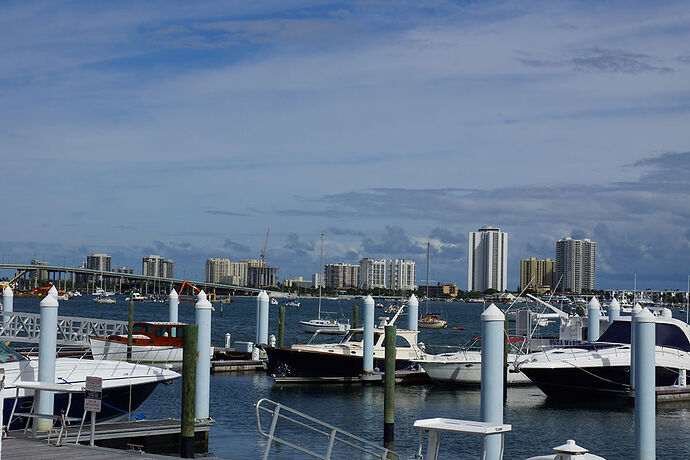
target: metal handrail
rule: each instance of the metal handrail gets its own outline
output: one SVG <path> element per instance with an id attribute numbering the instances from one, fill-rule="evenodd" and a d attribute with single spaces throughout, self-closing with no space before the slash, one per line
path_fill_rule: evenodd
<path id="1" fill-rule="evenodd" d="M 382 460 L 394 458 L 400 459 L 400 455 L 388 449 L 331 425 L 291 408 L 263 397 L 255 405 L 258 433 L 267 439 L 263 460 L 268 459 L 272 443 L 276 442 L 299 451 L 312 457 L 324 460 L 329 460 L 337 443 L 350 447 L 363 453 Z M 328 442 L 325 454 L 320 454 L 275 435 L 277 423 L 280 419 L 291 423 L 326 438 Z M 270 426 L 267 433 L 262 427 L 260 416 L 261 412 L 272 414 Z M 298 420 L 294 417 L 299 417 L 305 421 Z M 315 427 L 306 423 L 311 422 Z"/>

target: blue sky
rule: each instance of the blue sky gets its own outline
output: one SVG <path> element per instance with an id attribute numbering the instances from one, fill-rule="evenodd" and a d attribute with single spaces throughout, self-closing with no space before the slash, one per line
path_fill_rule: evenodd
<path id="1" fill-rule="evenodd" d="M 0 3 L 0 145 L 4 198 L 0 252 L 1 261 L 25 263 L 35 256 L 57 264 L 78 264 L 91 252 L 109 252 L 115 265 L 140 269 L 141 257 L 153 253 L 176 259 L 177 276 L 200 279 L 206 257 L 253 258 L 259 255 L 270 227 L 267 262 L 281 267 L 281 277 L 308 276 L 317 270 L 319 234 L 326 231 L 326 262 L 357 262 L 361 256 L 415 258 L 424 278 L 427 240 L 432 244 L 431 279 L 466 286 L 467 232 L 492 224 L 509 233 L 509 286 L 519 283 L 519 259 L 527 257 L 555 257 L 555 241 L 565 236 L 588 237 L 598 242 L 597 287 L 630 287 L 636 273 L 639 287 L 684 289 L 690 269 L 690 6 L 685 2 L 341 2 L 319 1 L 242 2 L 6 2 Z"/>

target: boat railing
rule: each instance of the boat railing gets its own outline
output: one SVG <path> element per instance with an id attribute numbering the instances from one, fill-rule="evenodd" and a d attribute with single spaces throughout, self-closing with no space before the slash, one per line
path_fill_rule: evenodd
<path id="1" fill-rule="evenodd" d="M 400 459 L 400 455 L 386 448 L 284 405 L 262 397 L 255 405 L 258 433 L 267 439 L 263 459 L 268 459 L 273 443 L 277 443 L 294 449 L 313 458 L 326 460 L 331 459 L 336 449 L 344 449 L 348 451 L 348 457 L 352 459 L 355 452 L 379 459 Z M 303 444 L 309 444 L 309 448 L 297 444 L 283 437 L 277 435 L 279 421 L 290 423 L 287 429 L 281 429 L 281 434 L 284 430 L 293 439 L 301 439 Z M 325 442 L 324 453 L 314 451 L 314 438 L 321 439 Z M 265 413 L 271 417 L 267 427 L 262 424 L 262 417 Z M 343 453 L 339 453 L 337 457 L 342 457 Z"/>

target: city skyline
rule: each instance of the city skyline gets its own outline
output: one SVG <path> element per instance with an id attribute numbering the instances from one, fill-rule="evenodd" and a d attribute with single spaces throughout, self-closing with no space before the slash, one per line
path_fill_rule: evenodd
<path id="1" fill-rule="evenodd" d="M 174 261 L 178 278 L 203 279 L 206 258 L 258 259 L 271 228 L 265 260 L 286 278 L 317 272 L 320 232 L 328 233 L 324 260 L 356 263 L 361 257 L 411 259 L 425 273 L 427 240 L 431 242 L 431 282 L 455 282 L 467 289 L 467 233 L 490 222 L 509 234 L 507 289 L 517 288 L 521 258 L 555 258 L 554 242 L 565 237 L 597 241 L 597 288 L 631 288 L 636 273 L 639 287 L 685 289 L 690 268 L 690 180 L 690 107 L 686 81 L 690 81 L 690 5 L 682 1 L 569 3 L 558 2 L 362 3 L 331 1 L 206 2 L 195 6 L 172 0 L 164 5 L 143 3 L 41 2 L 4 2 L 0 4 L 3 56 L 0 81 L 4 191 L 0 262 L 27 262 L 35 258 L 75 267 L 87 254 L 108 252 L 115 266 L 140 267 L 141 257 L 158 253 Z"/>

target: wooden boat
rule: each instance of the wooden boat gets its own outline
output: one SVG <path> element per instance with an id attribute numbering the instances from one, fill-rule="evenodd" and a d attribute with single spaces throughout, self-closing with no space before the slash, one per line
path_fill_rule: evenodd
<path id="1" fill-rule="evenodd" d="M 133 362 L 153 364 L 176 363 L 182 363 L 183 331 L 184 323 L 166 322 L 134 322 L 132 334 L 132 354 L 131 358 Z M 128 335 L 113 335 L 103 338 L 93 336 L 89 338 L 94 359 L 118 360 L 123 361 L 127 360 L 127 345 Z"/>

